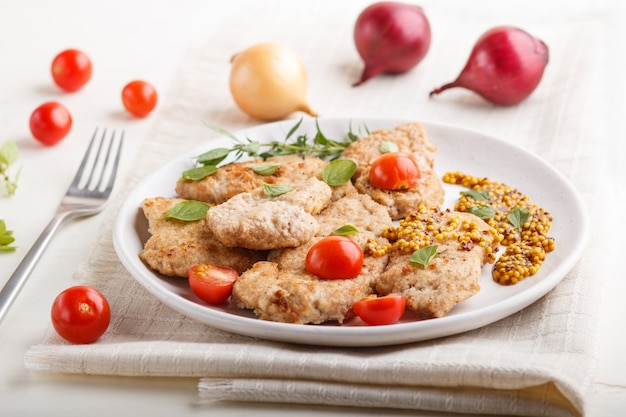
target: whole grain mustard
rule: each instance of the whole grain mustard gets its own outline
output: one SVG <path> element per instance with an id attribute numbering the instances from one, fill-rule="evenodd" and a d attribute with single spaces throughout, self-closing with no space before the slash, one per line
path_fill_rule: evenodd
<path id="1" fill-rule="evenodd" d="M 462 193 L 454 208 L 459 211 L 475 212 L 477 207 L 492 210 L 492 216 L 482 219 L 496 230 L 501 237 L 501 244 L 507 248 L 494 264 L 492 274 L 494 281 L 503 285 L 511 285 L 537 273 L 548 253 L 555 249 L 555 240 L 548 236 L 553 218 L 549 212 L 535 204 L 531 203 L 530 198 L 511 186 L 482 177 L 476 177 L 459 172 L 448 172 L 443 177 L 443 181 L 450 184 L 455 184 L 477 191 L 484 190 L 484 195 L 488 196 L 485 201 L 478 201 L 470 195 Z M 514 225 L 508 216 L 516 209 L 521 209 L 528 213 L 528 219 L 521 225 Z"/>

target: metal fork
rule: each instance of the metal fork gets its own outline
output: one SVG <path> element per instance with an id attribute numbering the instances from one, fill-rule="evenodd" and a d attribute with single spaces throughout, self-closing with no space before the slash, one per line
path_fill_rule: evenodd
<path id="1" fill-rule="evenodd" d="M 7 312 L 57 230 L 67 219 L 93 215 L 103 210 L 112 191 L 119 163 L 124 137 L 124 131 L 116 142 L 115 130 L 108 137 L 106 128 L 100 136 L 96 127 L 90 143 L 73 180 L 61 202 L 56 214 L 41 234 L 0 292 L 0 323 Z"/>

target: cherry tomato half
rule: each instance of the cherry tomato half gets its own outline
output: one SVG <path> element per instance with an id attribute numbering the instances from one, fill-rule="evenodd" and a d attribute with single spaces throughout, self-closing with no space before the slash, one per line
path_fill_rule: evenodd
<path id="1" fill-rule="evenodd" d="M 59 335 L 69 342 L 77 344 L 86 344 L 94 342 L 105 332 L 109 325 L 111 316 L 109 304 L 103 294 L 93 288 L 86 286 L 73 286 L 60 293 L 53 302 L 51 313 L 52 324 Z"/>
<path id="2" fill-rule="evenodd" d="M 308 251 L 305 261 L 305 267 L 308 272 L 322 279 L 347 279 L 354 278 L 360 274 L 363 266 L 363 253 L 359 245 L 348 237 L 335 235 L 325 237 L 314 244 Z"/>
<path id="3" fill-rule="evenodd" d="M 54 82 L 62 89 L 68 92 L 73 92 L 78 90 L 84 86 L 89 80 L 92 74 L 92 64 L 90 59 L 86 54 L 79 50 L 73 49 L 69 49 L 61 52 L 53 59 L 51 66 L 51 71 Z"/>
<path id="4" fill-rule="evenodd" d="M 72 119 L 68 110 L 61 104 L 57 102 L 47 102 L 36 108 L 31 115 L 29 123 L 31 132 L 35 139 L 46 145 L 54 145 L 63 139 L 70 131 L 72 124 Z"/>
<path id="5" fill-rule="evenodd" d="M 209 304 L 214 305 L 218 305 L 223 303 L 230 297 L 234 283 L 238 277 L 238 272 L 232 268 L 205 264 L 199 264 L 190 268 L 188 272 L 188 278 L 191 289 L 200 299 Z"/>
<path id="6" fill-rule="evenodd" d="M 137 117 L 146 117 L 156 106 L 158 97 L 156 89 L 150 84 L 141 80 L 135 80 L 127 84 L 122 91 L 122 101 L 124 106 L 128 112 Z"/>
<path id="7" fill-rule="evenodd" d="M 367 325 L 381 325 L 392 324 L 398 321 L 405 311 L 406 299 L 404 295 L 398 294 L 391 294 L 381 297 L 376 297 L 376 295 L 369 296 L 355 303 L 353 307 L 355 314 L 361 318 Z"/>
<path id="8" fill-rule="evenodd" d="M 390 152 L 382 155 L 375 160 L 372 165 L 369 176 L 369 180 L 371 185 L 378 188 L 388 190 L 404 190 L 416 187 L 419 183 L 421 178 L 421 173 L 418 165 L 414 158 L 405 153 L 397 152 Z"/>

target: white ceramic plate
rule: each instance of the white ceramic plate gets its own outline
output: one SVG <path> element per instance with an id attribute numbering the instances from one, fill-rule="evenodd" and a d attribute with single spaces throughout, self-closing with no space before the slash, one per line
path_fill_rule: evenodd
<path id="1" fill-rule="evenodd" d="M 567 180 L 550 165 L 525 150 L 481 133 L 441 124 L 423 123 L 431 141 L 438 148 L 435 161 L 435 170 L 441 176 L 444 172 L 459 170 L 468 174 L 488 177 L 515 187 L 531 197 L 532 201 L 551 212 L 555 218 L 550 234 L 556 241 L 556 249 L 548 255 L 539 273 L 513 286 L 500 286 L 491 280 L 491 266 L 487 265 L 480 280 L 481 289 L 479 293 L 454 307 L 446 317 L 420 321 L 411 320 L 410 314 L 396 324 L 384 326 L 365 326 L 357 319 L 342 325 L 299 325 L 258 320 L 249 312 L 226 305 L 222 307 L 207 306 L 195 296 L 184 279 L 166 277 L 149 270 L 137 256 L 148 237 L 147 223 L 139 208 L 143 198 L 161 196 L 175 196 L 174 186 L 182 171 L 193 166 L 195 156 L 208 150 L 222 146 L 232 146 L 232 139 L 223 137 L 183 154 L 148 177 L 130 192 L 120 209 L 113 232 L 115 249 L 121 261 L 138 282 L 165 304 L 189 317 L 219 329 L 264 339 L 318 345 L 341 346 L 365 346 L 390 345 L 431 339 L 460 333 L 489 324 L 515 313 L 534 302 L 554 288 L 573 267 L 583 251 L 588 231 L 588 219 L 582 200 Z M 321 130 L 327 137 L 343 140 L 349 129 L 356 133 L 365 126 L 370 130 L 394 127 L 406 120 L 372 119 L 338 119 L 317 119 Z M 240 139 L 249 138 L 259 141 L 282 140 L 295 123 L 291 120 L 259 126 L 236 134 Z M 461 188 L 445 184 L 446 196 L 445 206 L 452 207 Z M 315 120 L 309 119 L 301 123 L 298 133 L 306 132 L 311 139 L 316 131 Z"/>

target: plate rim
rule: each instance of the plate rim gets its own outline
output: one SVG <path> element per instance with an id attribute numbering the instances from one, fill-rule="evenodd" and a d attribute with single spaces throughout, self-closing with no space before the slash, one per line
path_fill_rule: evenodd
<path id="1" fill-rule="evenodd" d="M 424 126 L 427 132 L 438 129 L 449 130 L 481 137 L 482 140 L 494 141 L 502 146 L 508 147 L 541 165 L 568 190 L 568 197 L 573 199 L 579 231 L 579 237 L 571 252 L 556 267 L 548 276 L 521 292 L 506 299 L 479 309 L 456 315 L 421 321 L 398 323 L 386 326 L 340 326 L 306 325 L 266 321 L 213 309 L 172 293 L 162 286 L 156 285 L 134 268 L 139 258 L 133 253 L 134 259 L 124 250 L 125 246 L 121 237 L 129 225 L 125 220 L 131 207 L 135 211 L 140 207 L 133 203 L 136 192 L 156 177 L 160 171 L 198 152 L 201 147 L 206 151 L 210 145 L 202 144 L 187 150 L 162 165 L 160 169 L 142 178 L 124 197 L 114 221 L 112 234 L 115 252 L 128 273 L 154 296 L 169 307 L 193 319 L 213 327 L 241 335 L 269 340 L 310 345 L 335 346 L 387 346 L 434 339 L 441 337 L 454 335 L 479 328 L 507 317 L 534 303 L 558 285 L 579 260 L 588 240 L 589 230 L 589 219 L 585 204 L 580 194 L 570 181 L 552 165 L 539 156 L 522 147 L 481 131 L 440 122 L 391 118 L 369 117 L 320 117 L 300 120 L 304 126 L 329 123 L 366 123 L 374 125 L 393 125 L 416 122 Z M 298 121 L 293 118 L 246 128 L 233 133 L 236 137 L 243 137 L 254 131 L 283 127 L 288 130 Z M 213 140 L 219 140 L 225 137 L 218 134 Z M 146 266 L 141 263 L 142 267 L 153 274 Z M 210 316 L 207 321 L 207 309 Z"/>

